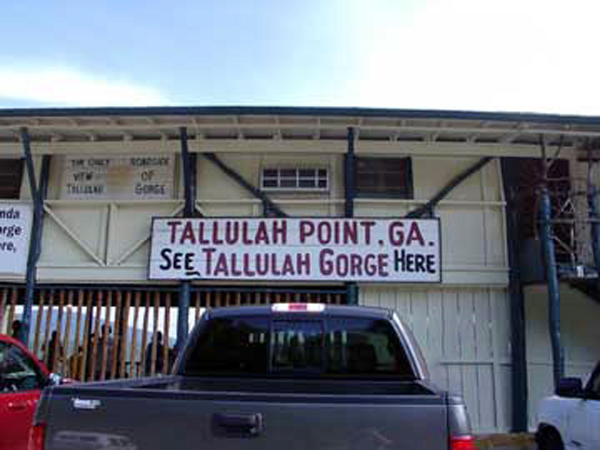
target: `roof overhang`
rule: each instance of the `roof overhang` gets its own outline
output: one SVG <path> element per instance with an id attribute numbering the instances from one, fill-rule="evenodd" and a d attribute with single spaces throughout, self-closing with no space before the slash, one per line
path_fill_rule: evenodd
<path id="1" fill-rule="evenodd" d="M 226 139 L 337 140 L 346 139 L 348 127 L 353 127 L 358 140 L 382 141 L 449 142 L 457 143 L 539 145 L 540 136 L 544 136 L 548 145 L 556 145 L 561 139 L 566 148 L 587 140 L 600 138 L 600 117 L 538 114 L 459 111 L 354 108 L 256 107 L 136 107 L 132 108 L 86 108 L 0 109 L 0 143 L 14 143 L 20 141 L 20 129 L 27 126 L 33 142 L 68 142 L 158 140 L 178 139 L 180 127 L 186 127 L 191 138 L 222 140 Z"/>

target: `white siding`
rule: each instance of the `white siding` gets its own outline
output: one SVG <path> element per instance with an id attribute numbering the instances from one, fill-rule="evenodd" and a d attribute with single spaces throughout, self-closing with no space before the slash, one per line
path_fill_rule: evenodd
<path id="1" fill-rule="evenodd" d="M 587 377 L 600 357 L 600 304 L 567 285 L 562 284 L 560 289 L 561 299 L 561 333 L 565 359 L 565 370 L 566 376 Z M 553 393 L 552 356 L 550 338 L 548 332 L 548 304 L 546 286 L 530 286 L 525 289 L 525 296 L 527 331 L 527 348 L 530 427 L 534 426 L 535 412 L 540 400 Z"/>
<path id="2" fill-rule="evenodd" d="M 395 310 L 411 329 L 421 346 L 429 365 L 433 381 L 441 387 L 462 395 L 466 402 L 474 429 L 478 432 L 508 430 L 510 414 L 510 359 L 509 310 L 508 297 L 505 290 L 484 288 L 429 288 L 362 285 L 360 301 L 362 305 L 385 307 Z"/>

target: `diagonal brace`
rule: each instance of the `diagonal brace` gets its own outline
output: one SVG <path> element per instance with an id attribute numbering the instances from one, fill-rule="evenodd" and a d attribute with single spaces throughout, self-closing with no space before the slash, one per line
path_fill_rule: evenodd
<path id="1" fill-rule="evenodd" d="M 275 212 L 278 217 L 288 217 L 288 215 L 265 194 L 243 178 L 240 174 L 220 160 L 214 153 L 201 153 L 204 157 L 219 167 L 222 171 L 255 197 L 259 199 L 273 211 Z"/>
<path id="2" fill-rule="evenodd" d="M 454 178 L 447 184 L 431 199 L 425 204 L 408 213 L 405 217 L 413 219 L 421 218 L 425 216 L 431 216 L 433 213 L 433 209 L 453 190 L 459 185 L 473 174 L 482 169 L 489 162 L 495 158 L 493 157 L 484 157 L 461 173 Z"/>

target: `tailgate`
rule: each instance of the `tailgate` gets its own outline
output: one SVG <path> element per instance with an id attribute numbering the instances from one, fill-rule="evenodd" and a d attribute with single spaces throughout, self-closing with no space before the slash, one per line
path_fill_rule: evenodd
<path id="1" fill-rule="evenodd" d="M 59 391 L 52 398 L 47 431 L 47 450 L 107 449 L 134 450 L 176 449 L 181 450 L 235 450 L 256 449 L 299 450 L 344 449 L 361 450 L 378 449 L 447 449 L 447 421 L 444 400 L 441 396 L 379 396 L 247 394 L 237 393 L 200 393 L 172 395 L 167 392 L 106 392 L 95 395 L 90 391 L 78 396 L 71 396 Z"/>

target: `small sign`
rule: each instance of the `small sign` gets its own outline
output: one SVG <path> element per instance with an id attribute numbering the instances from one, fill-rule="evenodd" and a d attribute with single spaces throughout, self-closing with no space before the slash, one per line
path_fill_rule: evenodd
<path id="1" fill-rule="evenodd" d="M 26 272 L 32 216 L 32 210 L 30 206 L 22 203 L 0 203 L 0 273 L 4 274 L 19 275 L 24 275 Z"/>
<path id="2" fill-rule="evenodd" d="M 438 220 L 381 219 L 371 218 L 339 219 L 314 218 L 282 219 L 273 218 L 255 219 L 232 218 L 220 219 L 154 218 L 152 226 L 152 241 L 149 268 L 149 278 L 158 280 L 179 279 L 307 281 L 342 281 L 436 283 L 441 281 L 440 233 Z"/>
<path id="3" fill-rule="evenodd" d="M 64 161 L 62 184 L 62 198 L 73 199 L 169 199 L 173 196 L 174 169 L 173 155 L 140 155 L 118 158 L 106 156 L 76 157 L 66 157 Z"/>

